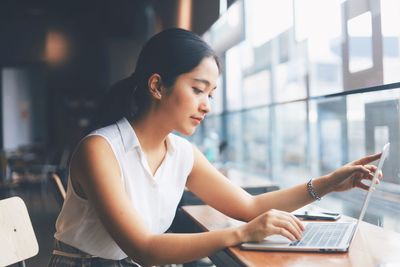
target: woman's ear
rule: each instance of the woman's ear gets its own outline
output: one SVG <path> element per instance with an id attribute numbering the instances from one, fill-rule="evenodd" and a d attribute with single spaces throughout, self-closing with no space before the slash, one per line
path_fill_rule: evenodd
<path id="1" fill-rule="evenodd" d="M 156 73 L 155 73 L 151 75 L 148 80 L 148 87 L 151 94 L 155 99 L 161 100 L 162 94 L 162 80 L 160 75 Z"/>

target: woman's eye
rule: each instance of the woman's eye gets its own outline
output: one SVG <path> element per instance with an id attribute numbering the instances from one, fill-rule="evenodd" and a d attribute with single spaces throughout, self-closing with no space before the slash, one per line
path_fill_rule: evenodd
<path id="1" fill-rule="evenodd" d="M 202 94 L 205 93 L 203 90 L 193 87 L 192 88 L 193 90 L 196 95 Z M 213 95 L 211 94 L 209 95 L 208 96 L 209 99 L 213 99 Z"/>
<path id="2" fill-rule="evenodd" d="M 192 88 L 195 94 L 199 94 L 203 93 L 203 91 L 197 88 L 193 87 Z"/>

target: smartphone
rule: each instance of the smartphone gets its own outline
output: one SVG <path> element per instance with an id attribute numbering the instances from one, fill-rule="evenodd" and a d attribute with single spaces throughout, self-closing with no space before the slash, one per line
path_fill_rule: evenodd
<path id="1" fill-rule="evenodd" d="M 341 216 L 341 214 L 340 213 L 330 212 L 318 212 L 300 211 L 302 212 L 298 212 L 294 213 L 295 216 L 304 220 L 326 220 L 333 221 L 338 220 Z"/>

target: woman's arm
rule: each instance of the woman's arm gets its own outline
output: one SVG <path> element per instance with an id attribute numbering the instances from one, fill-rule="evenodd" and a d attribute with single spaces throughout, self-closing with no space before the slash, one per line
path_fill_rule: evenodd
<path id="1" fill-rule="evenodd" d="M 121 174 L 119 170 L 118 163 L 108 143 L 102 137 L 94 136 L 87 138 L 81 143 L 73 157 L 71 164 L 71 176 L 74 180 L 74 185 L 80 187 L 81 191 L 94 206 L 102 223 L 115 241 L 127 255 L 140 264 L 145 266 L 172 263 L 180 263 L 194 260 L 211 254 L 227 246 L 232 246 L 245 241 L 260 240 L 269 234 L 280 233 L 293 240 L 300 237 L 300 226 L 294 224 L 294 219 L 279 211 L 270 211 L 256 220 L 250 225 L 198 234 L 151 234 L 126 195 L 120 178 Z"/>
<path id="2" fill-rule="evenodd" d="M 373 155 L 367 156 L 343 166 L 331 173 L 316 179 L 313 179 L 312 185 L 319 196 L 323 196 L 334 191 L 343 191 L 348 190 L 354 187 L 358 187 L 365 190 L 370 188 L 361 181 L 364 179 L 372 179 L 377 167 L 368 164 L 380 158 L 381 152 Z M 276 191 L 260 195 L 254 197 L 254 207 L 259 213 L 272 207 L 278 209 L 290 212 L 310 203 L 316 201 L 310 195 L 307 189 L 307 184 L 304 183 L 290 188 Z M 380 178 L 383 176 L 380 173 Z"/>
<path id="3" fill-rule="evenodd" d="M 188 188 L 205 202 L 228 216 L 246 221 L 250 221 L 261 214 L 272 209 L 276 209 L 290 212 L 314 201 L 307 190 L 307 186 L 305 183 L 290 188 L 262 194 L 256 196 L 252 196 L 239 187 L 234 185 L 211 165 L 198 149 L 194 147 L 195 160 L 195 164 L 187 183 Z M 361 179 L 371 179 L 370 173 L 376 170 L 375 166 L 367 164 L 380 158 L 380 153 L 374 155 L 368 156 L 348 164 L 329 174 L 313 180 L 313 186 L 318 195 L 323 196 L 333 191 L 341 191 L 349 189 L 355 186 L 366 189 L 366 186 L 361 183 Z"/>
<path id="4" fill-rule="evenodd" d="M 213 207 L 228 216 L 237 219 L 245 221 L 249 221 L 261 213 L 256 214 L 252 211 L 254 203 L 254 200 L 252 196 L 240 187 L 234 184 L 215 168 L 205 157 L 199 150 L 197 147 L 193 146 L 194 152 L 194 163 L 193 168 L 189 176 L 186 184 L 187 188 L 201 199 L 207 204 Z"/>

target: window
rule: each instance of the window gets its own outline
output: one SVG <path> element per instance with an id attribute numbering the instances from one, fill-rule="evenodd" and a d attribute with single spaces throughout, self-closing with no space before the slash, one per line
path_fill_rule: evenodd
<path id="1" fill-rule="evenodd" d="M 307 43 L 306 51 L 303 53 L 308 55 L 309 89 L 312 96 L 339 92 L 343 91 L 342 82 L 341 36 L 341 14 L 342 10 L 341 5 L 344 0 L 332 0 L 328 1 L 312 0 L 295 0 L 294 14 L 295 18 L 295 40 L 299 43 Z"/>
<path id="2" fill-rule="evenodd" d="M 272 152 L 273 164 L 272 162 L 273 170 L 272 177 L 283 187 L 289 186 L 302 181 L 308 178 L 308 169 L 306 165 L 307 161 L 307 153 L 306 149 L 307 145 L 307 136 L 308 134 L 307 123 L 306 102 L 303 101 L 274 106 L 273 111 L 274 115 L 272 129 Z"/>
<path id="3" fill-rule="evenodd" d="M 400 27 L 400 2 L 396 0 L 371 1 L 367 0 L 287 0 L 283 1 L 237 0 L 244 5 L 244 24 L 245 34 L 243 40 L 222 51 L 225 61 L 222 100 L 217 100 L 220 106 L 207 120 L 197 135 L 200 143 L 214 132 L 218 132 L 218 138 L 227 142 L 224 160 L 227 166 L 264 176 L 282 187 L 288 187 L 328 173 L 345 163 L 380 150 L 387 141 L 391 141 L 391 152 L 384 166 L 384 180 L 379 187 L 366 214 L 366 220 L 389 229 L 400 231 L 400 213 L 398 209 L 400 197 L 400 114 Z M 345 214 L 357 216 L 365 192 L 356 189 L 348 192 L 330 195 L 320 202 L 321 207 L 341 211 Z"/>
<path id="4" fill-rule="evenodd" d="M 349 70 L 353 73 L 372 68 L 373 64 L 372 57 L 372 21 L 371 12 L 366 12 L 356 17 L 351 19 L 347 22 L 347 26 L 349 39 Z"/>
<path id="5" fill-rule="evenodd" d="M 270 73 L 268 70 L 264 70 L 248 76 L 244 78 L 243 85 L 243 108 L 250 108 L 265 105 L 271 102 L 270 91 Z"/>
<path id="6" fill-rule="evenodd" d="M 381 0 L 381 21 L 383 44 L 383 63 L 384 79 L 384 83 L 390 83 L 395 82 L 399 80 L 400 66 L 400 28 L 396 25 L 400 25 L 400 2 L 396 0 Z"/>
<path id="7" fill-rule="evenodd" d="M 270 145 L 269 141 L 270 137 L 269 125 L 265 122 L 269 122 L 269 109 L 265 107 L 263 108 L 259 108 L 248 110 L 243 113 L 243 144 L 244 142 L 243 151 L 243 166 L 248 170 L 250 169 L 253 173 L 266 175 L 270 176 L 272 169 L 269 150 Z"/>

